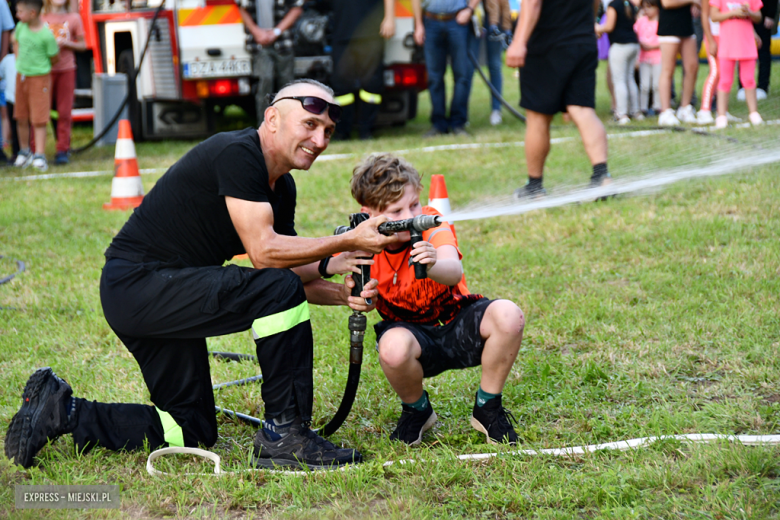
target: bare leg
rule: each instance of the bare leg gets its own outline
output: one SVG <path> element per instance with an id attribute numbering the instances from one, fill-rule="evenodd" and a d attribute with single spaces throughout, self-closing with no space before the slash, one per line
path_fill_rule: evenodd
<path id="1" fill-rule="evenodd" d="M 396 328 L 388 331 L 383 335 L 379 343 L 379 357 L 380 365 L 388 381 L 403 403 L 414 403 L 423 396 L 423 370 L 419 360 L 421 353 L 421 347 L 412 333 L 402 328 Z"/>
<path id="2" fill-rule="evenodd" d="M 29 145 L 30 129 L 28 120 L 22 120 L 20 119 L 16 121 L 17 126 L 17 130 L 20 146 L 23 149 L 29 149 Z"/>
<path id="3" fill-rule="evenodd" d="M 745 95 L 746 103 L 748 107 L 750 113 L 757 112 L 757 93 L 755 88 L 749 89 L 745 88 Z"/>
<path id="4" fill-rule="evenodd" d="M 527 120 L 526 124 L 525 147 L 525 151 L 528 175 L 531 178 L 542 178 L 545 161 L 550 149 L 550 124 L 553 116 L 527 110 L 526 115 Z"/>
<path id="5" fill-rule="evenodd" d="M 690 105 L 695 88 L 699 65 L 695 37 L 683 39 L 680 45 L 680 51 L 685 71 L 683 83 L 683 91 L 680 106 L 684 107 Z"/>
<path id="6" fill-rule="evenodd" d="M 726 116 L 728 108 L 729 96 L 729 92 L 726 92 L 719 90 L 717 92 L 717 108 L 718 116 Z"/>
<path id="7" fill-rule="evenodd" d="M 45 144 L 47 133 L 46 125 L 34 125 L 35 153 L 41 155 L 45 155 Z"/>
<path id="8" fill-rule="evenodd" d="M 480 326 L 480 334 L 485 341 L 482 357 L 481 389 L 488 393 L 497 394 L 501 393 L 508 375 L 515 360 L 521 344 L 524 326 L 524 314 L 513 302 L 505 300 L 497 300 L 488 306 Z"/>
<path id="9" fill-rule="evenodd" d="M 608 149 L 606 131 L 601 121 L 593 108 L 570 105 L 567 109 L 577 127 L 582 138 L 585 150 L 590 160 L 592 165 L 594 165 L 607 162 L 608 154 Z"/>
<path id="10" fill-rule="evenodd" d="M 610 95 L 611 103 L 611 111 L 614 112 L 616 107 L 614 89 L 614 85 L 611 72 L 610 66 L 607 60 L 606 73 L 606 79 L 608 90 Z"/>
<path id="11" fill-rule="evenodd" d="M 661 109 L 663 111 L 671 108 L 671 90 L 674 73 L 676 66 L 676 57 L 681 44 L 676 43 L 660 43 L 662 57 L 661 62 L 662 67 L 659 82 Z"/>

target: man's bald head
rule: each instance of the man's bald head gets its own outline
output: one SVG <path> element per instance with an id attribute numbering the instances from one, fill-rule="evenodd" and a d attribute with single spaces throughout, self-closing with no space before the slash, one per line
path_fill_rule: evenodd
<path id="1" fill-rule="evenodd" d="M 318 81 L 311 79 L 299 79 L 285 85 L 273 98 L 273 103 L 284 97 L 301 96 L 307 96 L 307 95 L 319 97 L 333 103 L 334 91 L 326 85 Z"/>

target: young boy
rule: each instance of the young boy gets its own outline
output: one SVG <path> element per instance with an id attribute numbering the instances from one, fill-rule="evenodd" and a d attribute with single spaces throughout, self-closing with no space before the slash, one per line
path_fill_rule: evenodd
<path id="1" fill-rule="evenodd" d="M 525 317 L 516 304 L 506 300 L 490 300 L 468 291 L 464 278 L 456 239 L 448 224 L 424 232 L 422 241 L 411 247 L 409 232 L 399 234 L 406 243 L 375 256 L 373 260 L 361 260 L 356 257 L 368 255 L 359 252 L 345 253 L 326 262 L 325 274 L 349 273 L 356 264 L 371 264 L 371 278 L 379 281 L 376 307 L 383 320 L 375 326 L 380 364 L 389 382 L 402 401 L 402 415 L 390 438 L 412 445 L 421 443 L 422 433 L 434 425 L 437 418 L 423 385 L 423 379 L 451 369 L 459 369 L 482 365 L 482 373 L 471 420 L 472 427 L 487 435 L 487 443 L 516 442 L 517 435 L 508 419 L 511 415 L 502 405 L 502 389 L 520 348 Z M 352 195 L 371 217 L 385 215 L 391 220 L 408 219 L 424 213 L 438 215 L 434 209 L 420 205 L 421 176 L 407 161 L 389 154 L 373 155 L 355 168 L 351 183 Z M 410 258 L 427 266 L 428 279 L 416 280 Z"/>
<path id="2" fill-rule="evenodd" d="M 14 165 L 21 168 L 31 165 L 41 171 L 48 170 L 45 154 L 46 126 L 49 120 L 51 103 L 51 66 L 58 61 L 59 46 L 53 34 L 40 18 L 43 0 L 18 0 L 15 8 L 19 20 L 14 35 L 18 51 L 16 66 L 18 72 L 16 88 L 16 103 L 14 117 L 17 122 L 19 140 L 22 146 Z M 35 152 L 34 156 L 29 149 L 29 124 L 34 128 Z"/>

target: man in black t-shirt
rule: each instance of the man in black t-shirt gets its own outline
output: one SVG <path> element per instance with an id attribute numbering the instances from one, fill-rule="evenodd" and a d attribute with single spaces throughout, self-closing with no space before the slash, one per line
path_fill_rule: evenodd
<path id="1" fill-rule="evenodd" d="M 5 455 L 26 468 L 49 439 L 70 432 L 80 454 L 97 445 L 114 450 L 129 450 L 144 447 L 214 445 L 218 436 L 206 338 L 252 329 L 262 373 L 265 420 L 254 441 L 254 465 L 261 467 L 286 466 L 320 468 L 362 461 L 357 450 L 337 448 L 309 430 L 313 397 L 313 342 L 307 302 L 326 305 L 347 305 L 362 312 L 370 310 L 363 299 L 377 297 L 376 282 L 368 283 L 360 298 L 350 297 L 351 279 L 341 286 L 321 279 L 318 267 L 320 259 L 340 251 L 361 250 L 377 253 L 398 240 L 378 234 L 377 226 L 388 218 L 371 219 L 343 235 L 319 238 L 297 238 L 294 226 L 296 191 L 291 169 L 307 170 L 327 146 L 340 112 L 330 88 L 311 80 L 299 80 L 282 89 L 267 110 L 261 128 L 218 134 L 193 148 L 163 175 L 109 246 L 99 288 L 106 320 L 138 362 L 154 405 L 102 403 L 72 397 L 71 387 L 48 368 L 36 371 L 25 386 L 23 406 L 11 421 L 5 441 Z M 246 252 L 255 268 L 222 265 L 233 256 Z"/>
<path id="2" fill-rule="evenodd" d="M 601 0 L 523 0 L 514 38 L 506 53 L 507 66 L 520 68 L 521 107 L 526 108 L 526 125 L 525 152 L 529 179 L 525 186 L 515 191 L 515 198 L 537 197 L 545 193 L 542 183 L 544 165 L 550 149 L 550 126 L 553 116 L 559 112 L 567 112 L 578 127 L 585 149 L 593 167 L 591 186 L 605 185 L 610 178 L 607 168 L 607 141 L 605 129 L 595 110 L 596 71 L 598 64 L 598 53 L 594 21 Z"/>

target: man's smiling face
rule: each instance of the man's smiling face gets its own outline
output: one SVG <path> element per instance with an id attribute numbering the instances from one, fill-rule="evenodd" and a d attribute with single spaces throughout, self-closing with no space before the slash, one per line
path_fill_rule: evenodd
<path id="1" fill-rule="evenodd" d="M 336 125 L 330 118 L 327 109 L 321 114 L 314 114 L 304 109 L 301 101 L 294 99 L 280 99 L 273 105 L 279 110 L 280 116 L 278 139 L 282 145 L 282 149 L 291 169 L 308 170 L 314 161 L 327 147 Z M 298 84 L 281 92 L 279 97 L 304 96 L 314 96 L 333 104 L 332 96 L 315 85 Z"/>

